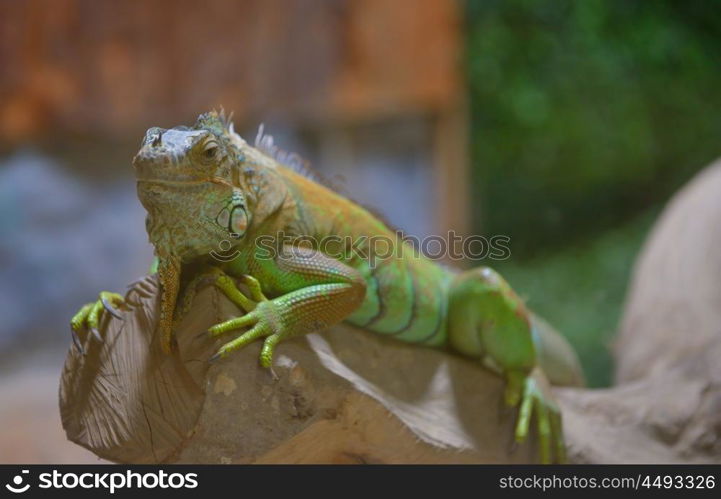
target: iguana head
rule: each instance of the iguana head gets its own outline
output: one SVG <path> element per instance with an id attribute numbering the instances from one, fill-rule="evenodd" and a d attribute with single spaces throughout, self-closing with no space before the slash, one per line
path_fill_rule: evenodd
<path id="1" fill-rule="evenodd" d="M 153 127 L 146 132 L 140 149 L 133 160 L 139 199 L 147 211 L 147 230 L 158 255 L 162 257 L 174 257 L 186 260 L 209 254 L 225 241 L 235 244 L 248 234 L 254 221 L 260 222 L 276 209 L 284 194 L 284 186 L 270 166 L 256 160 L 257 152 L 238 136 L 222 114 L 210 112 L 201 115 L 192 127 L 180 126 L 168 129 Z"/>

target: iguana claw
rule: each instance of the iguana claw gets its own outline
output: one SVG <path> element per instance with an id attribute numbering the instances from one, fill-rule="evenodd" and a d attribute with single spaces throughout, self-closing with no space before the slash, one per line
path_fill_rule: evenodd
<path id="1" fill-rule="evenodd" d="M 105 309 L 112 315 L 116 318 L 122 320 L 124 319 L 120 312 L 111 304 L 106 295 L 101 294 L 101 298 L 100 299 Z"/>
<path id="2" fill-rule="evenodd" d="M 73 343 L 78 350 L 82 355 L 85 355 L 85 351 L 83 347 L 79 337 L 75 330 L 71 328 L 71 335 L 73 342 Z"/>
<path id="3" fill-rule="evenodd" d="M 91 326 L 90 331 L 95 338 L 102 343 L 103 339 L 101 335 L 97 328 Z"/>

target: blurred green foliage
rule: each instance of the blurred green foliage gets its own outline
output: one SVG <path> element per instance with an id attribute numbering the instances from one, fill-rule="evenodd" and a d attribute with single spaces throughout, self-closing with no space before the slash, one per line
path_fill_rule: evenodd
<path id="1" fill-rule="evenodd" d="M 591 386 L 609 385 L 612 374 L 612 360 L 609 349 L 623 305 L 631 267 L 658 207 L 697 171 L 721 154 L 721 7 L 717 2 L 617 0 L 468 0 L 467 5 L 467 67 L 470 91 L 474 200 L 474 221 L 478 232 L 510 235 L 513 259 L 496 266 L 533 308 L 563 332 L 578 351 Z"/>
<path id="2" fill-rule="evenodd" d="M 467 3 L 467 60 L 472 112 L 473 173 L 476 227 L 484 233 L 511 235 L 514 256 L 529 256 L 545 248 L 562 247 L 613 226 L 663 201 L 690 176 L 721 153 L 721 9 L 718 3 L 697 1 L 587 0 L 472 0 Z"/>

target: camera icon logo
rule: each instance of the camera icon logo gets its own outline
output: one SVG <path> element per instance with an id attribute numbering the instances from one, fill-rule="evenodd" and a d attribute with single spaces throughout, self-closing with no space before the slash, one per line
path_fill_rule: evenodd
<path id="1" fill-rule="evenodd" d="M 21 470 L 21 474 L 14 476 L 11 483 L 6 484 L 6 488 L 10 491 L 14 493 L 24 493 L 30 488 L 30 484 L 25 484 L 23 487 L 23 479 L 24 479 L 23 475 L 29 473 L 29 470 L 25 469 Z"/>

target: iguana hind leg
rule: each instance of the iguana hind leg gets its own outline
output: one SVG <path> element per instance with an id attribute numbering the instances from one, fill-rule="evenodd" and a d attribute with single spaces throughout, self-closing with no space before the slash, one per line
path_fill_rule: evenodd
<path id="1" fill-rule="evenodd" d="M 448 333 L 451 346 L 460 353 L 483 360 L 489 366 L 501 373 L 506 379 L 505 403 L 519 409 L 515 433 L 516 440 L 521 443 L 527 439 L 531 420 L 534 415 L 539 438 L 540 458 L 542 463 L 561 462 L 565 460 L 565 451 L 560 412 L 551 392 L 544 373 L 539 365 L 530 314 L 520 299 L 502 277 L 490 268 L 485 267 L 461 273 L 455 279 L 449 292 L 449 304 Z"/>

